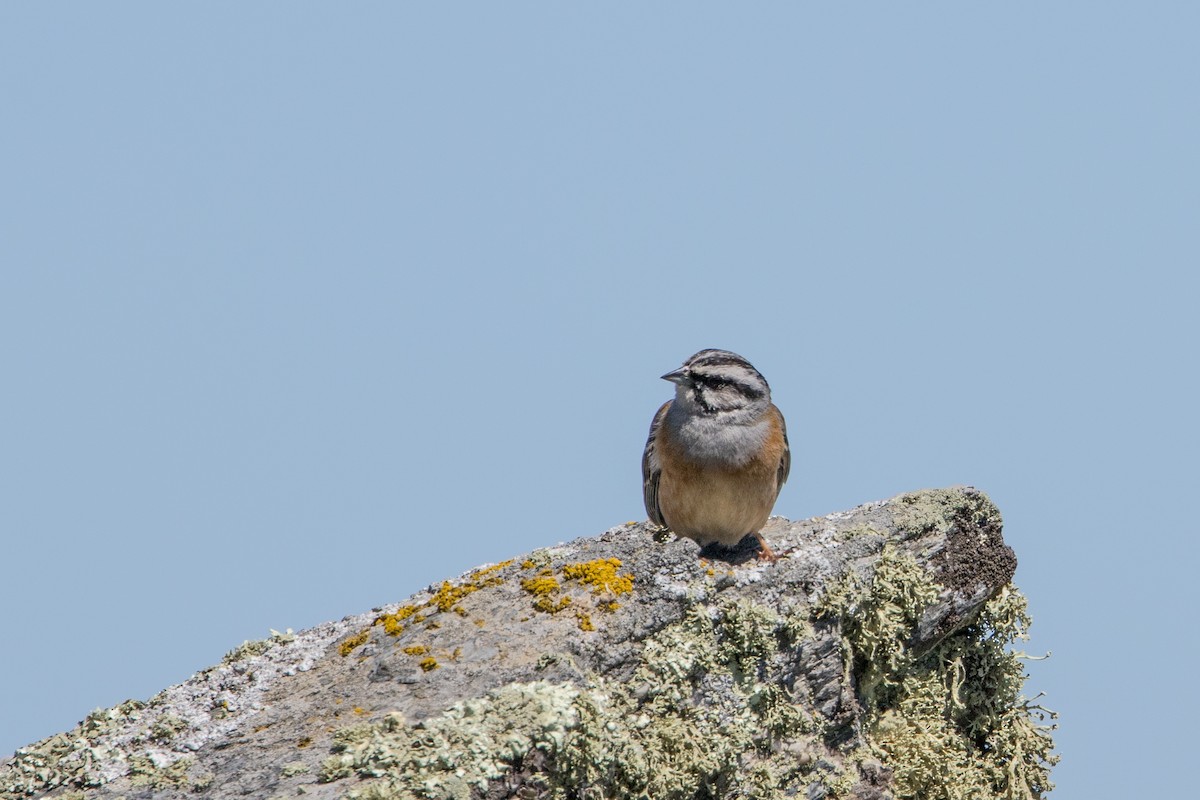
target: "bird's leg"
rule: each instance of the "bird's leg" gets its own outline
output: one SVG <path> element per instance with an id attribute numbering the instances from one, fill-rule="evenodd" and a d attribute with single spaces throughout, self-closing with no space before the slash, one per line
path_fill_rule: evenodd
<path id="1" fill-rule="evenodd" d="M 754 535 L 759 543 L 759 548 L 757 556 L 759 560 L 770 562 L 775 562 L 779 558 L 770 547 L 761 533 L 756 532 Z"/>

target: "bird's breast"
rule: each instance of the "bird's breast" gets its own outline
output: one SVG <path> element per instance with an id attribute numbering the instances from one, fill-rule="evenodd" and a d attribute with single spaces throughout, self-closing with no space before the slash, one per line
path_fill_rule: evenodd
<path id="1" fill-rule="evenodd" d="M 766 522 L 779 491 L 778 474 L 782 437 L 781 431 L 775 431 L 768 420 L 749 425 L 715 425 L 703 420 L 687 420 L 667 428 L 660 437 L 658 457 L 662 467 L 658 492 L 658 502 L 664 521 L 676 534 L 694 539 L 702 544 L 717 542 L 729 546 L 737 544 L 745 535 L 757 532 Z"/>
<path id="2" fill-rule="evenodd" d="M 708 417 L 694 416 L 679 420 L 666 419 L 668 427 L 668 444 L 678 458 L 700 464 L 728 468 L 738 468 L 755 458 L 762 450 L 770 432 L 770 427 L 766 419 L 750 424 L 732 424 Z"/>

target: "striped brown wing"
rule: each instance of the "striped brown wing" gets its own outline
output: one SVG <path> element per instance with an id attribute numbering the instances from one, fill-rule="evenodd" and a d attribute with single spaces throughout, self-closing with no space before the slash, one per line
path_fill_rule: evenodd
<path id="1" fill-rule="evenodd" d="M 776 497 L 788 478 L 790 472 L 791 462 L 790 445 L 788 441 L 786 429 L 786 424 L 783 416 L 779 409 L 772 404 L 771 408 L 778 418 L 783 436 L 783 449 L 777 472 L 777 482 Z"/>
<path id="2" fill-rule="evenodd" d="M 658 430 L 672 402 L 667 400 L 660 408 L 653 418 L 642 459 L 643 494 L 645 507 L 649 519 L 659 526 L 666 527 L 659 505 L 658 492 L 661 473 L 661 468 L 655 450 L 655 442 Z"/>

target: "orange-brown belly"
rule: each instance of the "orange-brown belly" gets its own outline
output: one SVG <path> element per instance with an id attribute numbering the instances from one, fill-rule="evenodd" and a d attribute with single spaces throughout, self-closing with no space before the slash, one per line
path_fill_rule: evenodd
<path id="1" fill-rule="evenodd" d="M 766 523 L 777 495 L 775 475 L 761 470 L 746 470 L 736 473 L 726 471 L 686 469 L 672 475 L 666 471 L 661 475 L 659 490 L 659 506 L 665 523 L 675 533 L 695 540 L 702 545 L 714 542 L 727 546 L 734 546 L 746 535 L 758 532 Z"/>

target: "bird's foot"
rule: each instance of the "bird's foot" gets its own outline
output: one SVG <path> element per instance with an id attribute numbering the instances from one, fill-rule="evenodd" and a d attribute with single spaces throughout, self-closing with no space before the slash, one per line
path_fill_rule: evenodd
<path id="1" fill-rule="evenodd" d="M 757 539 L 758 547 L 757 558 L 761 561 L 772 563 L 778 560 L 779 556 L 772 550 L 761 533 L 756 533 L 752 535 Z"/>
<path id="2" fill-rule="evenodd" d="M 774 553 L 760 534 L 754 533 L 747 535 L 735 545 L 730 546 L 711 541 L 700 549 L 700 557 L 712 560 L 718 560 L 737 565 L 743 564 L 753 559 L 770 563 L 778 560 L 778 556 Z"/>

